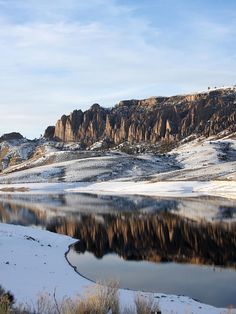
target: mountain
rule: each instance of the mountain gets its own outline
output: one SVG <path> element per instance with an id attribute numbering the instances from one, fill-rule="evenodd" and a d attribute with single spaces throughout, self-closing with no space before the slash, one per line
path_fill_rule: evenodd
<path id="1" fill-rule="evenodd" d="M 208 136 L 217 134 L 225 130 L 232 132 L 236 131 L 236 112 L 235 108 L 236 104 L 236 86 L 231 87 L 216 89 L 189 95 L 180 95 L 169 97 L 154 97 L 142 100 L 124 100 L 111 109 L 104 108 L 97 104 L 92 105 L 90 109 L 85 111 L 75 110 L 69 115 L 63 115 L 57 122 L 55 126 L 49 126 L 45 132 L 44 137 L 48 139 L 54 138 L 66 142 L 80 142 L 88 146 L 98 141 L 102 141 L 106 140 L 110 143 L 119 144 L 126 141 L 130 143 L 138 143 L 143 142 L 154 144 L 163 141 L 171 142 L 180 140 L 194 134 Z"/>

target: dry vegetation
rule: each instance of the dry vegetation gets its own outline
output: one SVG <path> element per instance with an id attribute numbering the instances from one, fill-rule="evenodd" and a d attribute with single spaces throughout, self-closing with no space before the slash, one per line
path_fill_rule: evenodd
<path id="1" fill-rule="evenodd" d="M 12 313 L 11 310 L 13 306 L 14 302 L 14 298 L 12 294 L 10 292 L 6 292 L 0 285 L 0 314 L 5 314 Z"/>
<path id="2" fill-rule="evenodd" d="M 138 294 L 137 295 L 134 301 L 134 306 L 122 308 L 119 303 L 119 299 L 118 284 L 113 282 L 105 285 L 101 284 L 96 284 L 93 289 L 90 289 L 84 296 L 80 296 L 75 299 L 65 298 L 62 302 L 58 302 L 55 293 L 53 297 L 49 295 L 42 295 L 39 297 L 35 306 L 23 305 L 14 306 L 14 298 L 10 293 L 6 293 L 0 286 L 0 314 L 92 314 L 142 314 L 149 314 L 153 313 L 160 314 L 159 307 L 154 298 L 149 297 L 147 298 Z"/>

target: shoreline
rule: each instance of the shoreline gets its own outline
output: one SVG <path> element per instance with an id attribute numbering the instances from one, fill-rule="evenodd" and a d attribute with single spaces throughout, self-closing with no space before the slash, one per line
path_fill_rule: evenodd
<path id="1" fill-rule="evenodd" d="M 65 257 L 65 251 L 68 251 L 70 245 L 74 244 L 77 240 L 67 236 L 51 233 L 51 232 L 30 227 L 17 226 L 0 223 L 1 246 L 0 283 L 4 288 L 11 291 L 16 299 L 17 303 L 28 303 L 32 304 L 40 293 L 47 293 L 52 295 L 56 290 L 57 298 L 60 300 L 67 296 L 72 298 L 79 294 L 83 294 L 86 290 L 93 285 L 92 282 L 80 275 L 69 265 Z M 186 296 L 168 295 L 161 293 L 155 293 L 154 296 L 159 302 L 160 307 L 164 314 L 173 312 L 178 313 L 183 313 L 188 308 L 193 313 L 227 313 L 228 309 L 218 308 L 206 304 L 200 303 Z M 129 305 L 133 304 L 136 291 L 119 289 L 120 300 L 121 306 Z M 236 313 L 236 310 L 232 310 L 231 313 Z M 22 257 L 22 249 L 25 253 Z M 142 294 L 149 295 L 147 292 Z"/>
<path id="2" fill-rule="evenodd" d="M 92 182 L 82 182 L 72 183 L 68 182 L 58 183 L 27 183 L 5 184 L 0 184 L 0 195 L 19 194 L 29 195 L 36 194 L 51 194 L 84 193 L 91 194 L 114 195 L 134 195 L 158 197 L 179 198 L 201 197 L 206 196 L 219 197 L 236 200 L 236 181 L 160 181 L 156 182 L 144 181 L 114 181 Z"/>

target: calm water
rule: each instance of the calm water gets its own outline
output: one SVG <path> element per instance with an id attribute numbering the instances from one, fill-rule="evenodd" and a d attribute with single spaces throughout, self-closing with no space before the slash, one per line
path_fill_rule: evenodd
<path id="1" fill-rule="evenodd" d="M 68 195 L 8 196 L 0 199 L 0 221 L 8 223 L 35 226 L 81 239 L 72 246 L 67 256 L 68 260 L 77 270 L 82 275 L 94 281 L 114 278 L 119 281 L 121 287 L 131 289 L 183 295 L 187 295 L 202 302 L 218 306 L 236 305 L 236 202 L 212 198 L 180 200 L 156 199 L 145 197 L 112 197 L 81 194 L 66 194 Z"/>

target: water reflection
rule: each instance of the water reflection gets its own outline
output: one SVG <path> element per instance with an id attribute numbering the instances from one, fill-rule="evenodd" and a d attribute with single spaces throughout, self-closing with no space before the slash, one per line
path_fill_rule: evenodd
<path id="1" fill-rule="evenodd" d="M 100 258 L 109 253 L 116 253 L 124 259 L 129 260 L 160 262 L 174 261 L 180 263 L 187 263 L 230 266 L 235 268 L 236 264 L 236 226 L 231 226 L 218 224 L 202 223 L 197 223 L 190 221 L 171 213 L 161 213 L 157 214 L 131 214 L 103 215 L 98 218 L 90 215 L 81 215 L 79 223 L 72 221 L 68 223 L 63 219 L 48 226 L 53 232 L 68 233 L 82 240 L 73 247 L 78 252 L 92 252 L 96 257 Z"/>
<path id="2" fill-rule="evenodd" d="M 118 197 L 75 194 L 65 195 L 19 195 L 0 197 L 0 221 L 8 223 L 35 226 L 54 232 L 68 235 L 81 240 L 72 246 L 69 255 L 70 261 L 84 276 L 96 280 L 97 269 L 101 269 L 100 274 L 104 272 L 110 276 L 109 269 L 114 269 L 120 280 L 124 271 L 129 282 L 135 281 L 135 288 L 132 284 L 129 288 L 160 291 L 169 293 L 186 294 L 199 299 L 204 302 L 222 306 L 235 302 L 233 295 L 236 291 L 232 288 L 236 282 L 236 202 L 228 200 L 211 198 L 182 200 L 178 199 L 155 199 L 147 197 Z M 206 291 L 208 285 L 212 287 L 212 297 L 208 296 L 208 300 L 202 299 L 202 291 Z M 214 274 L 214 266 L 221 266 L 221 276 Z M 167 272 L 173 280 L 161 280 Z M 182 277 L 189 276 L 189 280 L 182 280 L 178 277 L 181 273 Z M 155 280 L 151 280 L 151 271 Z M 228 296 L 224 298 L 219 296 L 224 294 Z M 203 265 L 207 266 L 208 270 L 204 269 Z M 125 281 L 123 287 L 128 287 Z M 146 279 L 142 276 L 146 272 Z M 158 285 L 153 282 L 158 280 Z M 225 270 L 230 268 L 230 272 Z M 136 281 L 132 279 L 133 275 Z"/>
<path id="3" fill-rule="evenodd" d="M 236 267 L 236 223 L 234 222 L 235 208 L 233 203 L 224 203 L 220 200 L 211 199 L 207 200 L 168 200 L 139 197 L 102 197 L 91 195 L 71 195 L 45 195 L 9 197 L 0 200 L 0 221 L 15 224 L 39 226 L 53 232 L 65 234 L 81 240 L 74 248 L 77 252 L 92 252 L 98 259 L 109 253 L 117 254 L 126 260 L 143 260 L 155 262 L 164 262 L 169 261 L 181 263 L 216 265 Z M 198 213 L 188 218 L 184 213 L 194 212 Z M 207 220 L 202 217 L 204 210 Z M 209 222 L 209 212 L 211 217 Z"/>

